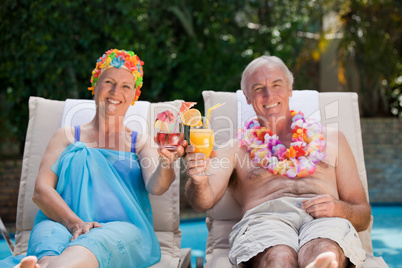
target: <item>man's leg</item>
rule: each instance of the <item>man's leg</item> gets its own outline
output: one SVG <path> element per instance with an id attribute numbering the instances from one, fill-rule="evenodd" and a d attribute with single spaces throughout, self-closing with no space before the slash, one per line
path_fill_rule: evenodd
<path id="1" fill-rule="evenodd" d="M 297 254 L 294 249 L 288 246 L 284 245 L 277 245 L 272 247 L 271 247 L 258 254 L 247 262 L 243 263 L 241 267 L 253 268 L 264 267 L 277 268 L 275 267 L 282 268 L 298 268 L 297 258 Z"/>
<path id="2" fill-rule="evenodd" d="M 318 238 L 308 242 L 299 250 L 298 255 L 298 259 L 300 267 L 306 267 L 308 265 L 317 261 L 316 258 L 321 254 L 327 252 L 331 252 L 335 254 L 335 259 L 339 265 L 339 267 L 347 267 L 349 261 L 345 256 L 342 250 L 337 243 L 329 239 L 323 238 Z M 314 267 L 321 267 L 319 266 L 311 266 Z M 326 266 L 329 267 L 331 266 Z"/>
<path id="3" fill-rule="evenodd" d="M 338 263 L 337 263 L 335 254 L 332 252 L 326 252 L 317 256 L 317 257 L 313 262 L 306 266 L 308 267 L 305 268 L 338 268 Z"/>

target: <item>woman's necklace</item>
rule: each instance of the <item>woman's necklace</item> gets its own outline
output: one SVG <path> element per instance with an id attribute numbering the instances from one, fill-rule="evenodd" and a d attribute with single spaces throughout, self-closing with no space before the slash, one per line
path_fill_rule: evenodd
<path id="1" fill-rule="evenodd" d="M 326 145 L 322 131 L 321 123 L 305 119 L 303 113 L 291 110 L 292 122 L 291 126 L 292 132 L 292 142 L 288 149 L 283 145 L 276 134 L 269 128 L 261 127 L 257 119 L 253 119 L 245 123 L 245 129 L 240 129 L 238 134 L 240 145 L 246 147 L 253 162 L 275 174 L 279 174 L 290 178 L 305 177 L 314 173 L 316 169 L 316 164 L 326 157 L 325 149 Z"/>

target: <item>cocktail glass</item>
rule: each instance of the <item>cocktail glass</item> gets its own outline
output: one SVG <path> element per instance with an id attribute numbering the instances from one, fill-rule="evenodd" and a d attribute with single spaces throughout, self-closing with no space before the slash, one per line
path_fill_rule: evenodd
<path id="1" fill-rule="evenodd" d="M 169 126 L 169 130 L 163 129 L 159 129 L 156 136 L 156 141 L 160 148 L 164 149 L 165 148 L 171 151 L 173 151 L 177 149 L 177 147 L 182 145 L 184 140 L 184 135 L 183 124 L 181 123 L 177 123 L 176 126 Z"/>
<path id="2" fill-rule="evenodd" d="M 194 146 L 195 148 L 195 153 L 204 153 L 207 159 L 209 158 L 214 146 L 214 132 L 209 122 L 206 117 L 202 117 L 201 122 L 202 122 L 202 126 L 192 126 L 190 130 L 190 144 Z M 207 173 L 209 173 L 210 172 L 203 172 L 198 175 L 212 175 Z"/>

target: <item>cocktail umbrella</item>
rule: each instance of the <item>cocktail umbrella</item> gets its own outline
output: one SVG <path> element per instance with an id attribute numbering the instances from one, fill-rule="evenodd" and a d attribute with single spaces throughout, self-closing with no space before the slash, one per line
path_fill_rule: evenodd
<path id="1" fill-rule="evenodd" d="M 192 107 L 198 103 L 196 102 L 183 102 L 180 108 L 177 118 L 175 120 L 173 128 L 173 133 L 176 129 L 177 125 L 177 120 L 180 115 L 188 110 Z"/>
<path id="2" fill-rule="evenodd" d="M 166 123 L 173 123 L 175 121 L 175 117 L 169 110 L 165 110 L 167 111 L 162 112 L 157 115 L 157 119 L 162 121 Z"/>
<path id="3" fill-rule="evenodd" d="M 183 102 L 179 111 L 178 116 L 185 112 L 198 103 L 196 102 Z"/>
<path id="4" fill-rule="evenodd" d="M 174 125 L 172 127 L 171 131 L 175 132 L 177 125 L 177 120 L 180 115 L 188 110 L 198 102 L 183 102 L 181 106 L 178 114 L 174 121 Z"/>

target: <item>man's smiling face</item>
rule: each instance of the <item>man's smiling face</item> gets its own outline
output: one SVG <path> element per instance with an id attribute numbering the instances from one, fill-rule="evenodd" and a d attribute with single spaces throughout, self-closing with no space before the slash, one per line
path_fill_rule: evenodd
<path id="1" fill-rule="evenodd" d="M 292 95 L 292 87 L 289 85 L 284 71 L 278 66 L 273 64 L 269 65 L 265 65 L 258 68 L 246 78 L 246 89 L 244 92 L 248 103 L 253 105 L 253 107 L 258 117 L 269 121 L 278 119 L 280 117 L 289 113 L 289 99 Z"/>

